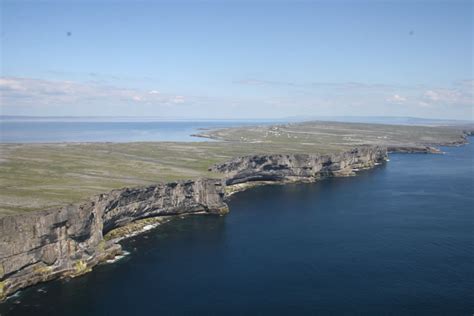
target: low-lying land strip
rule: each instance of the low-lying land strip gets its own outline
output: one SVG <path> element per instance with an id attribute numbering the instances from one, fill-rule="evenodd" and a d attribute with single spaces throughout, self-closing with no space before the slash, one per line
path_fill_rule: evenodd
<path id="1" fill-rule="evenodd" d="M 434 127 L 325 122 L 308 122 L 294 124 L 230 128 L 204 132 L 200 135 L 218 140 L 211 142 L 148 142 L 126 143 L 71 143 L 49 144 L 0 144 L 0 216 L 32 211 L 78 202 L 95 194 L 106 192 L 113 189 L 203 177 L 221 178 L 222 174 L 207 170 L 212 166 L 240 156 L 260 154 L 292 154 L 296 153 L 315 154 L 337 153 L 361 145 L 404 146 L 418 146 L 463 143 L 463 127 Z"/>

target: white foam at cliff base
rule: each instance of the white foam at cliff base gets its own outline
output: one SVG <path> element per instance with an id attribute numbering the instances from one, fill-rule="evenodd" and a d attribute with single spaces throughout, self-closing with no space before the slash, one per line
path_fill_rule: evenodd
<path id="1" fill-rule="evenodd" d="M 122 259 L 130 254 L 129 252 L 125 251 L 123 251 L 121 255 L 118 255 L 116 256 L 112 259 L 107 260 L 106 262 L 109 263 L 114 263 Z"/>
<path id="2" fill-rule="evenodd" d="M 144 226 L 142 230 L 143 231 L 147 231 L 152 229 L 156 227 L 158 225 L 149 225 L 151 224 Z"/>

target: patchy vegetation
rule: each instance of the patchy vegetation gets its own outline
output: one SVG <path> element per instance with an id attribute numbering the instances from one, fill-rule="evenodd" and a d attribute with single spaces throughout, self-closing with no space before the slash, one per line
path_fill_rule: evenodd
<path id="1" fill-rule="evenodd" d="M 209 167 L 237 156 L 259 154 L 314 153 L 332 153 L 342 151 L 362 144 L 399 146 L 403 145 L 454 144 L 463 142 L 463 134 L 459 128 L 410 126 L 324 122 L 309 122 L 272 126 L 260 126 L 223 129 L 203 132 L 202 136 L 220 140 L 211 142 L 152 142 L 118 143 L 17 144 L 0 144 L 0 216 L 21 212 L 32 211 L 79 201 L 92 195 L 118 188 L 202 177 L 210 177 L 219 178 L 223 175 L 208 171 Z"/>

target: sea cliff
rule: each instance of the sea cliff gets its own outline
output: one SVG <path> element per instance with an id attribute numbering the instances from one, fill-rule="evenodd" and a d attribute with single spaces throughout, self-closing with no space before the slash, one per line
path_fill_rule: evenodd
<path id="1" fill-rule="evenodd" d="M 59 208 L 0 218 L 0 300 L 27 286 L 61 277 L 74 277 L 90 271 L 92 267 L 121 253 L 121 247 L 116 238 L 103 238 L 108 234 L 139 220 L 161 217 L 180 216 L 190 214 L 224 214 L 229 211 L 225 201 L 225 195 L 259 183 L 311 182 L 325 177 L 353 175 L 357 170 L 370 168 L 386 160 L 388 150 L 384 147 L 363 146 L 349 151 L 330 155 L 304 154 L 255 155 L 239 157 L 223 163 L 212 166 L 212 170 L 223 174 L 223 179 L 204 179 L 181 181 L 136 188 L 126 188 L 95 196 L 84 202 Z"/>
<path id="2" fill-rule="evenodd" d="M 185 214 L 223 214 L 228 211 L 227 206 L 223 201 L 223 188 L 220 180 L 208 179 L 201 179 L 193 181 L 183 181 L 138 188 L 116 190 L 96 196 L 85 202 L 60 208 L 0 218 L 0 300 L 20 289 L 34 284 L 59 277 L 80 275 L 89 271 L 92 267 L 105 260 L 121 253 L 121 246 L 113 240 L 105 241 L 104 236 L 107 232 L 136 220 L 158 216 L 165 216 Z"/>
<path id="3" fill-rule="evenodd" d="M 240 157 L 231 160 L 221 164 L 214 165 L 210 170 L 220 172 L 226 174 L 225 182 L 226 186 L 256 181 L 296 182 L 301 181 L 305 182 L 317 180 L 324 177 L 333 176 L 342 176 L 353 175 L 356 170 L 371 168 L 376 164 L 386 160 L 387 156 L 387 150 L 385 147 L 373 146 L 362 146 L 346 152 L 328 155 L 307 154 L 267 155 L 256 155 Z"/>

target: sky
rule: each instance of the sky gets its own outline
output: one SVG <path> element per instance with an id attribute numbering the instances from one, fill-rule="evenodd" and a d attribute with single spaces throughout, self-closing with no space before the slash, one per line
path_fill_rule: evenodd
<path id="1" fill-rule="evenodd" d="M 1 0 L 0 59 L 0 102 L 2 115 L 61 116 L 140 116 L 169 118 L 214 119 L 280 118 L 302 116 L 408 116 L 451 119 L 473 119 L 474 99 L 473 49 L 474 33 L 474 1 L 355 1 L 258 1 L 91 1 L 83 0 L 43 1 Z"/>

